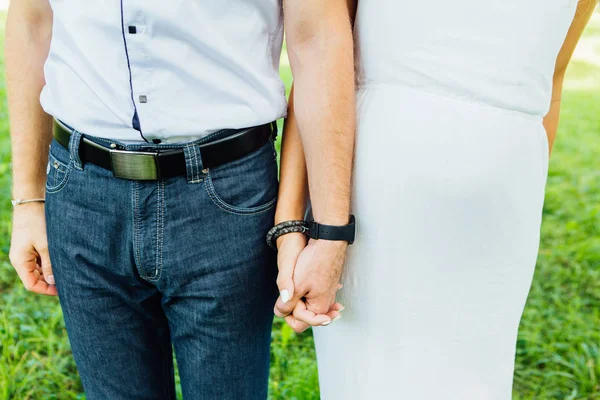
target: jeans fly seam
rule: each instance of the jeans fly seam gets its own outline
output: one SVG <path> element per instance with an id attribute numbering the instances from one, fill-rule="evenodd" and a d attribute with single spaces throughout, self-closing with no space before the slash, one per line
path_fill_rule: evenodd
<path id="1" fill-rule="evenodd" d="M 132 182 L 132 189 L 134 193 L 133 198 L 134 204 L 133 211 L 134 247 L 134 257 L 140 272 L 143 271 L 141 263 L 141 258 L 139 246 L 140 243 L 139 238 L 139 222 L 138 218 L 139 212 L 138 213 L 139 205 L 139 190 L 137 182 Z"/>
<path id="2" fill-rule="evenodd" d="M 163 240 L 164 236 L 163 232 L 164 226 L 163 202 L 164 194 L 164 182 L 162 179 L 158 181 L 157 190 L 157 221 L 156 244 L 156 263 L 155 272 L 153 276 L 146 279 L 155 281 L 159 279 L 162 271 L 162 256 Z"/>
<path id="3" fill-rule="evenodd" d="M 160 259 L 160 272 L 162 272 L 163 264 L 163 258 L 164 240 L 164 236 L 165 214 L 165 191 L 164 180 L 161 180 L 161 236 Z"/>
<path id="4" fill-rule="evenodd" d="M 161 190 L 160 183 L 160 179 L 157 183 L 157 203 L 156 216 L 157 220 L 156 225 L 157 223 L 156 230 L 156 241 L 155 270 L 153 276 L 149 277 L 149 279 L 154 280 L 158 276 L 159 272 L 159 253 L 160 249 L 159 247 L 160 225 L 160 204 L 161 200 L 160 195 Z"/>
<path id="5" fill-rule="evenodd" d="M 143 278 L 148 281 L 156 281 L 160 278 L 162 271 L 162 243 L 164 235 L 162 233 L 163 229 L 162 202 L 162 194 L 164 190 L 164 182 L 162 179 L 157 182 L 157 207 L 156 216 L 157 220 L 156 233 L 156 245 L 155 266 L 155 270 L 153 276 L 144 276 Z"/>

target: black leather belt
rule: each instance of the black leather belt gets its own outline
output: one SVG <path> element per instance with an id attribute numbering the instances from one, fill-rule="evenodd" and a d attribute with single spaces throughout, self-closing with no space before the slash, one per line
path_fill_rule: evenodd
<path id="1" fill-rule="evenodd" d="M 154 151 L 134 151 L 108 147 L 97 143 L 83 136 L 79 148 L 79 155 L 82 163 L 91 163 L 113 172 L 115 177 L 130 180 L 154 180 L 182 175 L 186 175 L 186 163 L 183 149 L 158 149 Z M 271 136 L 276 134 L 273 127 L 275 123 L 240 130 L 224 138 L 199 145 L 203 167 L 212 168 L 233 161 L 261 148 Z M 59 122 L 55 121 L 54 126 L 54 137 L 58 143 L 67 149 L 70 141 L 71 131 Z"/>

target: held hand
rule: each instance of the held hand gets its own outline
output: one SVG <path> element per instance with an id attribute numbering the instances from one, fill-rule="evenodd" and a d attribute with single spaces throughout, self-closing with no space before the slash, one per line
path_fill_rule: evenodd
<path id="1" fill-rule="evenodd" d="M 290 298 L 286 303 L 284 297 L 280 296 L 275 307 L 275 314 L 281 317 L 285 317 L 289 325 L 297 332 L 303 331 L 310 325 L 314 326 L 331 324 L 332 320 L 340 316 L 340 312 L 343 307 L 335 302 L 336 291 L 341 287 L 339 283 L 347 249 L 348 243 L 320 240 L 312 240 L 296 257 L 295 267 L 285 267 L 292 269 L 294 293 L 290 293 Z M 293 312 L 292 316 L 288 315 Z"/>
<path id="2" fill-rule="evenodd" d="M 14 210 L 12 236 L 9 257 L 25 288 L 29 291 L 40 294 L 56 296 L 57 292 L 52 271 L 48 249 L 44 208 L 44 203 L 30 203 L 16 206 Z"/>
<path id="3" fill-rule="evenodd" d="M 293 280 L 295 267 L 299 256 L 307 245 L 308 239 L 303 233 L 291 233 L 280 237 L 277 239 L 278 255 L 277 259 L 279 272 L 277 280 L 280 296 L 277 304 L 286 304 L 286 308 L 280 310 L 276 305 L 274 313 L 280 317 L 284 317 L 289 314 L 293 310 L 295 303 L 290 302 L 295 294 L 295 286 Z"/>
<path id="4" fill-rule="evenodd" d="M 339 319 L 344 308 L 342 304 L 338 303 L 334 303 L 330 308 L 326 315 L 319 314 L 318 315 L 307 309 L 305 301 L 301 300 L 297 302 L 292 314 L 285 317 L 286 323 L 297 333 L 301 333 L 308 329 L 311 326 L 326 326 L 337 319 Z M 324 321 L 326 322 L 321 322 L 323 316 L 330 317 Z M 308 323 L 304 321 L 310 321 Z"/>

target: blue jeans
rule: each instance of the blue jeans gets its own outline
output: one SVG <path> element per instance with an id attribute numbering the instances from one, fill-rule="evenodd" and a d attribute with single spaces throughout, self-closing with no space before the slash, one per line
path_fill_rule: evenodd
<path id="1" fill-rule="evenodd" d="M 126 145 L 128 149 L 185 147 L 187 175 L 155 181 L 131 181 L 114 178 L 111 172 L 89 163 L 82 165 L 78 155 L 82 134 L 74 130 L 68 151 L 54 140 L 51 145 L 46 186 L 46 216 L 50 255 L 59 296 L 73 353 L 88 400 L 103 399 L 118 400 L 175 399 L 172 348 L 177 360 L 184 398 L 213 400 L 267 399 L 272 309 L 276 299 L 276 255 L 265 245 L 265 236 L 273 223 L 278 184 L 275 151 L 272 141 L 268 141 L 262 148 L 236 161 L 208 170 L 203 168 L 197 147 L 200 143 L 226 136 L 226 132 L 183 145 Z M 107 146 L 103 139 L 88 137 Z"/>

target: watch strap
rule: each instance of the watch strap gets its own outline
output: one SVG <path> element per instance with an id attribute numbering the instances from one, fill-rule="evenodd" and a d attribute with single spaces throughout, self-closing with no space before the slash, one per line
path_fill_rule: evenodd
<path id="1" fill-rule="evenodd" d="M 356 228 L 356 223 L 354 215 L 351 215 L 349 224 L 342 226 L 336 226 L 320 224 L 315 221 L 309 222 L 309 233 L 310 238 L 334 241 L 346 241 L 350 244 L 353 244 L 355 240 Z"/>

